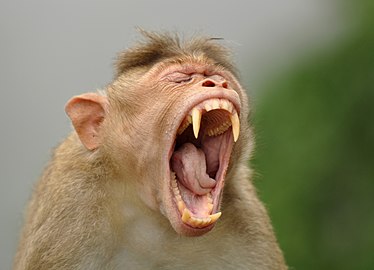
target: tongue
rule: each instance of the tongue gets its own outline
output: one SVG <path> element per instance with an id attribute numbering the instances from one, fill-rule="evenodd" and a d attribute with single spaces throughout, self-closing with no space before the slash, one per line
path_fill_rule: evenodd
<path id="1" fill-rule="evenodd" d="M 178 150 L 173 153 L 171 160 L 171 166 L 172 170 L 176 173 L 178 181 L 184 186 L 194 193 L 198 195 L 203 195 L 208 193 L 216 185 L 216 181 L 214 179 L 210 178 L 206 171 L 206 158 L 204 152 L 200 149 L 196 148 L 192 143 L 184 143 Z"/>

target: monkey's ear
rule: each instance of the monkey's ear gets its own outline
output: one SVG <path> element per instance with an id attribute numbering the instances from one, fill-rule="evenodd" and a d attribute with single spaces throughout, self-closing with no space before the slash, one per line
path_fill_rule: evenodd
<path id="1" fill-rule="evenodd" d="M 106 109 L 108 102 L 106 97 L 93 93 L 86 93 L 72 98 L 68 101 L 65 107 L 65 111 L 70 118 L 75 129 L 81 141 L 86 148 L 90 150 L 93 150 L 99 147 L 100 143 L 99 132 L 100 126 L 105 117 Z"/>

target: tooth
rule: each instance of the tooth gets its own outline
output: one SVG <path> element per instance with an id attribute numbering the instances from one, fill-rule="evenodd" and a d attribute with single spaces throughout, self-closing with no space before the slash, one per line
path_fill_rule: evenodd
<path id="1" fill-rule="evenodd" d="M 230 102 L 228 102 L 228 111 L 232 113 L 233 111 L 233 104 Z"/>
<path id="2" fill-rule="evenodd" d="M 188 115 L 187 117 L 187 121 L 190 125 L 192 122 L 191 115 Z"/>
<path id="3" fill-rule="evenodd" d="M 202 219 L 194 217 L 191 217 L 190 221 L 190 225 L 191 224 L 196 227 L 200 227 L 202 225 L 203 221 Z"/>
<path id="4" fill-rule="evenodd" d="M 209 215 L 210 220 L 211 218 L 211 223 L 213 223 L 218 220 L 218 219 L 221 215 L 221 212 L 219 212 L 212 215 Z"/>
<path id="5" fill-rule="evenodd" d="M 180 213 L 184 213 L 184 211 L 186 208 L 186 207 L 183 201 L 182 200 L 178 200 L 177 205 L 180 212 Z"/>
<path id="6" fill-rule="evenodd" d="M 177 199 L 177 202 L 182 201 L 183 202 L 182 198 L 180 194 L 174 194 L 176 199 Z"/>
<path id="7" fill-rule="evenodd" d="M 177 188 L 177 184 L 175 180 L 175 179 L 171 181 L 171 185 L 173 189 L 176 189 Z"/>
<path id="8" fill-rule="evenodd" d="M 212 104 L 212 109 L 219 109 L 220 107 L 219 103 L 219 99 L 214 99 L 213 98 L 212 102 L 211 106 Z"/>
<path id="9" fill-rule="evenodd" d="M 196 108 L 195 107 L 192 111 L 192 121 L 193 129 L 195 137 L 196 138 L 198 138 L 199 128 L 200 130 L 201 117 L 202 115 L 200 110 Z"/>
<path id="10" fill-rule="evenodd" d="M 228 101 L 223 99 L 222 101 L 221 99 L 221 108 L 227 111 L 229 111 L 229 102 Z"/>
<path id="11" fill-rule="evenodd" d="M 207 102 L 205 104 L 205 109 L 207 112 L 211 110 L 212 110 L 212 109 L 211 105 Z"/>
<path id="12" fill-rule="evenodd" d="M 188 224 L 193 227 L 197 227 L 197 224 L 195 223 L 197 223 L 195 219 L 192 217 L 188 220 Z"/>
<path id="13" fill-rule="evenodd" d="M 181 135 L 187 127 L 188 125 L 185 124 L 179 128 L 177 132 L 178 135 Z"/>
<path id="14" fill-rule="evenodd" d="M 182 220 L 184 223 L 188 223 L 186 222 L 189 221 L 191 217 L 191 215 L 190 211 L 186 208 L 183 210 Z"/>
<path id="15" fill-rule="evenodd" d="M 203 219 L 202 227 L 204 227 L 212 223 L 211 220 L 212 219 L 208 217 Z"/>
<path id="16" fill-rule="evenodd" d="M 232 125 L 232 130 L 234 138 L 234 142 L 236 142 L 238 140 L 240 129 L 240 123 L 239 118 L 237 112 L 233 113 L 235 114 L 230 115 L 230 117 Z"/>
<path id="17" fill-rule="evenodd" d="M 200 227 L 204 227 L 204 219 L 199 218 L 198 221 L 198 226 Z"/>

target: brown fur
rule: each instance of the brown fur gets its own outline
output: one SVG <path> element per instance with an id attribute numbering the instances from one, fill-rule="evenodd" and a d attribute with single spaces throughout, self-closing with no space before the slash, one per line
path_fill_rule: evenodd
<path id="1" fill-rule="evenodd" d="M 14 270 L 29 269 L 192 269 L 287 269 L 281 252 L 275 238 L 265 209 L 258 199 L 250 178 L 252 173 L 247 164 L 253 145 L 252 132 L 247 123 L 248 108 L 246 94 L 232 74 L 236 73 L 226 50 L 209 38 L 198 38 L 186 43 L 168 34 L 145 33 L 147 41 L 121 54 L 117 64 L 117 77 L 107 88 L 105 94 L 98 96 L 98 103 L 107 98 L 108 102 L 101 106 L 105 112 L 104 120 L 99 113 L 95 121 L 95 127 L 85 134 L 89 143 L 85 145 L 75 131 L 57 148 L 34 192 L 28 208 L 24 227 L 14 265 Z M 234 148 L 226 180 L 222 204 L 222 215 L 213 230 L 199 237 L 180 236 L 173 228 L 163 212 L 168 205 L 158 193 L 164 189 L 160 161 L 169 124 L 173 121 L 170 116 L 177 113 L 178 107 L 191 94 L 187 91 L 175 93 L 168 88 L 161 88 L 155 78 L 170 65 L 187 63 L 207 67 L 212 66 L 227 73 L 229 81 L 237 90 L 241 100 L 241 130 L 240 137 Z M 74 126 L 77 130 L 86 126 Z"/>

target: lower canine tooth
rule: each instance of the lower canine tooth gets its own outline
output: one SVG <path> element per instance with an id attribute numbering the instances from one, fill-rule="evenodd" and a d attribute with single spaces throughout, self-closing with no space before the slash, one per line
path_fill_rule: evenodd
<path id="1" fill-rule="evenodd" d="M 217 213 L 209 216 L 210 220 L 211 218 L 211 223 L 213 223 L 218 220 L 218 219 L 221 215 L 221 212 L 219 212 Z"/>

